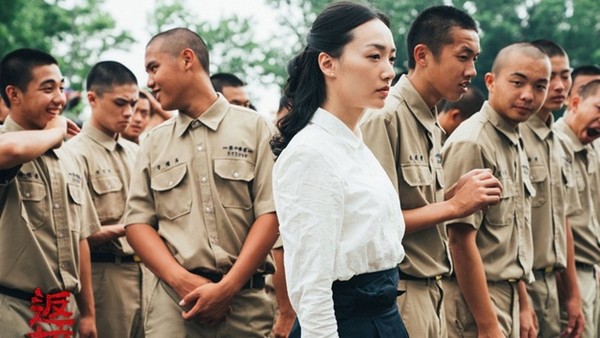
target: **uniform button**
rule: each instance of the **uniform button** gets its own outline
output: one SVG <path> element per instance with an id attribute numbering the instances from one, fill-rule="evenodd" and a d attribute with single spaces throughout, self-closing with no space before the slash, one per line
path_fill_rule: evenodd
<path id="1" fill-rule="evenodd" d="M 205 210 L 207 212 L 211 212 L 212 210 L 212 208 L 210 207 L 206 207 Z"/>
<path id="2" fill-rule="evenodd" d="M 202 183 L 206 183 L 207 182 L 207 178 L 206 177 L 202 177 L 201 180 Z"/>
<path id="3" fill-rule="evenodd" d="M 30 197 L 32 195 L 28 192 L 26 192 L 25 195 L 26 197 Z"/>
<path id="4" fill-rule="evenodd" d="M 171 185 L 173 184 L 173 182 L 171 179 L 168 184 Z"/>
<path id="5" fill-rule="evenodd" d="M 236 179 L 237 178 L 240 176 L 239 171 L 238 173 L 237 171 L 233 173 L 233 175 Z"/>
<path id="6" fill-rule="evenodd" d="M 112 189 L 113 188 L 111 184 L 109 184 L 108 187 L 110 189 Z"/>
<path id="7" fill-rule="evenodd" d="M 61 232 L 60 231 L 57 235 L 58 238 L 63 238 L 63 233 Z"/>
<path id="8" fill-rule="evenodd" d="M 50 177 L 53 178 L 55 177 L 53 173 L 50 173 Z"/>
<path id="9" fill-rule="evenodd" d="M 203 151 L 203 149 L 204 149 L 202 145 L 199 145 L 197 148 L 198 151 Z"/>
<path id="10" fill-rule="evenodd" d="M 217 240 L 216 236 L 211 236 L 210 239 L 212 242 L 216 242 Z"/>
<path id="11" fill-rule="evenodd" d="M 61 269 L 65 269 L 66 267 L 67 266 L 63 263 L 61 263 L 60 266 Z"/>
<path id="12" fill-rule="evenodd" d="M 55 209 L 58 209 L 60 207 L 58 203 L 55 203 L 54 206 Z"/>

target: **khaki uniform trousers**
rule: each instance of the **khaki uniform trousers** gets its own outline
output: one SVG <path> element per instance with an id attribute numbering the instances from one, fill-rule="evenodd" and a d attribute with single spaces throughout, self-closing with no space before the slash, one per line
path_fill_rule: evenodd
<path id="1" fill-rule="evenodd" d="M 142 269 L 140 263 L 130 262 L 114 263 L 92 262 L 92 281 L 96 313 L 96 325 L 99 338 L 109 337 L 136 338 L 143 338 L 142 301 Z"/>
<path id="2" fill-rule="evenodd" d="M 268 337 L 273 325 L 274 312 L 272 303 L 264 289 L 244 289 L 232 299 L 231 310 L 225 321 L 213 327 L 205 325 L 193 320 L 185 321 L 180 314 L 184 309 L 178 305 L 180 300 L 176 292 L 165 283 L 155 277 L 146 311 L 144 329 L 146 338 L 199 338 L 238 337 L 250 338 L 255 337 Z"/>
<path id="3" fill-rule="evenodd" d="M 25 337 L 29 333 L 35 332 L 33 328 L 29 325 L 29 321 L 35 316 L 34 312 L 30 309 L 31 302 L 2 294 L 0 294 L 0 337 L 14 338 Z M 60 317 L 57 319 L 75 319 L 74 325 L 68 329 L 72 331 L 74 338 L 78 337 L 78 325 L 79 313 L 76 302 L 75 297 L 71 294 L 66 310 L 74 314 L 69 318 L 64 318 Z M 51 326 L 47 324 L 39 324 L 46 332 L 56 330 L 57 326 Z"/>
<path id="4" fill-rule="evenodd" d="M 554 271 L 543 271 L 534 271 L 534 276 L 536 280 L 532 283 L 527 285 L 527 291 L 536 314 L 538 321 L 538 327 L 539 329 L 538 338 L 554 338 L 559 337 L 561 332 L 560 321 L 560 310 L 557 287 L 556 276 Z"/>
<path id="5" fill-rule="evenodd" d="M 465 338 L 478 337 L 477 327 L 475 321 L 467 304 L 460 291 L 456 278 L 444 279 L 444 287 L 446 298 L 445 304 L 448 334 L 448 338 Z M 519 299 L 517 289 L 517 282 L 488 282 L 487 284 L 491 300 L 503 333 L 506 337 L 513 338 L 519 338 L 520 334 L 519 327 Z"/>
<path id="6" fill-rule="evenodd" d="M 402 319 L 410 337 L 436 338 L 440 337 L 447 338 L 445 310 L 443 304 L 445 296 L 441 278 L 430 278 L 419 280 L 409 280 L 403 279 L 399 280 L 398 289 L 404 293 L 397 298 L 397 303 Z"/>
<path id="7" fill-rule="evenodd" d="M 578 266 L 576 271 L 581 295 L 582 305 L 585 321 L 585 326 L 581 338 L 598 338 L 598 332 L 600 324 L 599 320 L 600 312 L 600 300 L 598 280 L 593 269 L 587 268 L 581 268 Z M 567 325 L 567 314 L 565 311 L 561 311 L 561 327 L 564 331 Z"/>

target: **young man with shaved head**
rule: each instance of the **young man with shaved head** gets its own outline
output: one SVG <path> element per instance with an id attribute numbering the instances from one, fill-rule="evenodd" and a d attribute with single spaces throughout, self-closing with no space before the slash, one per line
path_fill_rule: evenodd
<path id="1" fill-rule="evenodd" d="M 551 73 L 547 97 L 541 109 L 520 127 L 529 163 L 531 180 L 536 193 L 531 202 L 531 220 L 534 248 L 533 273 L 536 281 L 526 286 L 537 318 L 540 338 L 551 338 L 561 336 L 559 299 L 557 289 L 557 277 L 559 273 L 565 289 L 565 298 L 564 303 L 569 314 L 569 326 L 564 335 L 570 337 L 577 337 L 583 329 L 583 316 L 573 257 L 573 241 L 567 217 L 577 212 L 580 207 L 572 171 L 572 154 L 553 130 L 554 120 L 552 112 L 561 109 L 571 85 L 569 58 L 562 47 L 550 40 L 536 40 L 531 43 L 546 53 L 550 59 Z"/>
<path id="2" fill-rule="evenodd" d="M 443 166 L 448 185 L 457 182 L 463 173 L 475 169 L 487 168 L 502 182 L 502 195 L 497 203 L 466 217 L 453 220 L 447 223 L 450 247 L 454 261 L 455 273 L 445 285 L 448 299 L 446 305 L 449 337 L 536 337 L 536 332 L 525 285 L 533 279 L 531 271 L 533 258 L 530 199 L 535 193 L 529 178 L 529 168 L 518 125 L 526 121 L 542 106 L 546 97 L 551 68 L 548 57 L 539 49 L 531 44 L 521 43 L 507 46 L 497 55 L 491 72 L 484 75 L 489 94 L 489 98 L 480 111 L 456 129 L 443 146 Z"/>
<path id="3" fill-rule="evenodd" d="M 574 244 L 575 267 L 580 290 L 585 322 L 583 337 L 587 338 L 598 337 L 598 327 L 600 323 L 600 300 L 598 280 L 595 275 L 594 265 L 600 263 L 600 150 L 595 142 L 600 136 L 600 80 L 593 80 L 582 87 L 577 96 L 573 97 L 569 107 L 569 113 L 565 118 L 558 120 L 555 126 L 556 132 L 565 142 L 574 155 L 573 170 L 581 205 L 580 211 L 569 218 Z"/>
<path id="4" fill-rule="evenodd" d="M 92 203 L 82 171 L 76 160 L 60 147 L 66 134 L 66 121 L 59 116 L 66 102 L 63 90 L 64 79 L 55 59 L 47 53 L 31 49 L 19 49 L 7 54 L 0 62 L 0 86 L 2 98 L 10 109 L 10 113 L 0 131 L 3 136 L 11 132 L 28 133 L 41 144 L 31 146 L 27 153 L 0 164 L 0 198 L 2 205 L 0 216 L 0 305 L 0 336 L 7 337 L 42 336 L 74 335 L 78 332 L 80 337 L 97 338 L 88 243 L 86 239 L 90 234 L 98 230 L 99 224 L 92 207 Z M 75 307 L 71 294 L 74 294 L 81 316 L 75 319 L 74 313 Z"/>
<path id="5" fill-rule="evenodd" d="M 101 230 L 88 238 L 91 252 L 93 286 L 95 298 L 97 328 L 100 337 L 128 337 L 133 338 L 143 336 L 142 323 L 142 267 L 139 259 L 125 240 L 124 218 L 125 204 L 134 163 L 138 150 L 137 145 L 119 136 L 128 125 L 138 98 L 137 78 L 128 68 L 116 61 L 103 61 L 94 65 L 88 73 L 86 85 L 88 101 L 92 110 L 92 115 L 89 121 L 84 125 L 80 134 L 67 142 L 65 148 L 80 161 L 94 204 L 94 208 L 101 223 Z"/>
<path id="6" fill-rule="evenodd" d="M 403 242 L 406 253 L 404 261 L 399 265 L 400 273 L 399 289 L 403 292 L 398 299 L 398 306 L 410 337 L 446 337 L 446 323 L 443 303 L 445 297 L 441 277 L 450 274 L 452 266 L 448 251 L 446 231 L 443 222 L 469 214 L 499 199 L 499 183 L 487 170 L 474 170 L 466 174 L 455 187 L 445 184 L 441 163 L 442 132 L 436 120 L 437 111 L 435 107 L 441 99 L 456 101 L 466 92 L 471 79 L 476 75 L 475 62 L 480 50 L 476 22 L 467 14 L 451 6 L 435 6 L 424 11 L 414 20 L 407 37 L 409 71 L 391 88 L 383 110 L 365 112 L 361 126 L 364 141 L 381 163 L 398 191 L 406 227 L 406 232 Z"/>
<path id="7" fill-rule="evenodd" d="M 274 271 L 271 259 L 267 257 L 277 237 L 278 225 L 272 197 L 271 173 L 274 162 L 269 143 L 273 133 L 271 125 L 257 113 L 229 104 L 225 98 L 214 91 L 210 82 L 208 50 L 200 36 L 186 28 L 177 28 L 155 35 L 146 47 L 145 61 L 149 87 L 163 108 L 168 110 L 179 109 L 178 116 L 153 129 L 142 144 L 132 180 L 126 215 L 126 235 L 131 246 L 157 278 L 150 291 L 145 330 L 146 337 L 266 337 L 273 326 L 273 306 L 264 289 L 264 275 Z"/>

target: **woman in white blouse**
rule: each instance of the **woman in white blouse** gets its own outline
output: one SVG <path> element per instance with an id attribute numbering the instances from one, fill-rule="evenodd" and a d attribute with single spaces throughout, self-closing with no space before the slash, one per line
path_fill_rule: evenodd
<path id="1" fill-rule="evenodd" d="M 398 196 L 385 172 L 363 141 L 357 123 L 365 108 L 382 108 L 394 73 L 395 48 L 387 17 L 366 6 L 349 2 L 337 2 L 330 5 L 316 18 L 307 37 L 307 46 L 288 66 L 289 78 L 285 91 L 291 111 L 277 123 L 281 133 L 270 142 L 277 158 L 273 174 L 275 204 L 280 222 L 280 232 L 283 240 L 285 269 L 291 302 L 298 316 L 298 321 L 291 335 L 307 337 L 408 337 L 396 306 L 398 272 L 396 266 L 405 257 L 402 245 L 404 226 Z"/>

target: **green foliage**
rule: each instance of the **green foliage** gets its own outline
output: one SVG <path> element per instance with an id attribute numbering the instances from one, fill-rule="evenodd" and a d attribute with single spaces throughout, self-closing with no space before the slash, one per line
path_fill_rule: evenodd
<path id="1" fill-rule="evenodd" d="M 58 59 L 63 74 L 67 80 L 68 86 L 75 90 L 82 90 L 85 77 L 89 69 L 106 50 L 126 49 L 133 39 L 128 33 L 116 30 L 115 20 L 101 8 L 102 1 L 92 0 L 12 0 L 3 2 L 0 12 L 0 57 L 17 48 L 33 48 L 47 51 Z M 77 116 L 83 106 L 79 106 L 74 111 L 70 112 L 71 117 Z"/>

